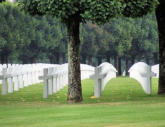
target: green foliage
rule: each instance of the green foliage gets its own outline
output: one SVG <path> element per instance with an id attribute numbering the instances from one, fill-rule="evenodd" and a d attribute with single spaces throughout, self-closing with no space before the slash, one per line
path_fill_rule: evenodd
<path id="1" fill-rule="evenodd" d="M 128 58 L 129 60 L 133 57 L 139 61 L 140 60 L 144 60 L 144 58 L 149 59 L 153 59 L 154 53 L 158 53 L 158 42 L 157 25 L 154 12 L 152 14 L 145 16 L 142 18 L 133 19 L 131 18 L 123 18 L 125 17 L 116 18 L 112 19 L 110 23 L 108 23 L 103 26 L 99 26 L 95 24 L 88 23 L 81 28 L 82 29 L 81 36 L 82 37 L 81 50 L 82 55 L 99 57 L 100 56 L 104 57 L 105 59 L 107 55 L 109 58 L 113 58 L 114 56 L 118 56 L 124 58 Z"/>
<path id="2" fill-rule="evenodd" d="M 65 53 L 66 51 L 66 47 L 65 36 L 63 36 L 64 32 L 61 32 L 61 27 L 62 27 L 56 19 L 49 16 L 44 17 L 40 17 L 38 16 L 32 17 L 20 11 L 17 6 L 14 5 L 16 4 L 6 3 L 8 2 L 0 4 L 0 18 L 1 16 L 0 21 L 1 22 L 0 27 L 0 59 L 1 63 L 16 62 L 30 63 L 39 61 L 43 61 L 51 56 L 54 56 L 53 52 L 60 52 Z M 47 56 L 46 58 L 42 56 Z M 52 51 L 51 53 L 49 52 Z"/>
<path id="3" fill-rule="evenodd" d="M 141 16 L 152 10 L 153 10 L 157 3 L 157 0 L 123 0 L 74 0 L 51 0 L 47 1 L 39 0 L 23 0 L 20 5 L 24 10 L 32 15 L 44 15 L 49 14 L 54 16 L 60 19 L 65 23 L 69 22 L 69 19 L 75 19 L 81 21 L 91 21 L 98 24 L 107 22 L 112 18 L 122 14 L 122 13 L 127 16 L 132 17 Z"/>
<path id="4" fill-rule="evenodd" d="M 152 15 L 148 15 L 142 18 L 136 19 L 134 25 L 136 28 L 136 33 L 132 36 L 133 38 L 132 42 L 132 46 L 130 50 L 128 50 L 126 54 L 128 54 L 128 59 L 130 55 L 132 58 L 145 59 L 143 58 L 149 59 L 153 58 L 154 53 L 158 52 L 158 40 L 157 25 L 156 20 L 154 12 Z M 130 53 L 131 51 L 131 55 Z"/>
<path id="5" fill-rule="evenodd" d="M 158 4 L 158 0 L 124 0 L 124 2 L 126 6 L 124 9 L 123 14 L 124 16 L 131 17 L 140 17 L 149 13 L 150 12 L 152 12 Z"/>
<path id="6" fill-rule="evenodd" d="M 6 51 L 4 47 L 11 46 L 7 49 L 10 49 L 9 61 L 13 62 L 18 61 L 25 63 L 40 62 L 44 62 L 59 63 L 57 57 L 61 57 L 61 53 L 64 54 L 64 58 L 67 54 L 67 36 L 65 27 L 59 23 L 57 19 L 47 16 L 40 17 L 40 16 L 31 17 L 19 11 L 16 6 L 12 6 L 8 3 L 10 5 L 1 6 L 0 9 L 1 21 L 0 28 L 1 26 L 0 43 L 0 50 L 1 56 L 7 55 Z M 82 25 L 80 30 L 81 48 L 81 56 L 89 57 L 101 57 L 106 58 L 106 56 L 111 57 L 111 58 L 117 55 L 121 57 L 127 57 L 129 60 L 131 57 L 135 57 L 138 59 L 142 59 L 146 58 L 149 59 L 153 59 L 154 53 L 158 53 L 158 46 L 157 44 L 158 40 L 156 19 L 154 14 L 148 15 L 142 18 L 135 19 L 125 18 L 124 17 L 112 19 L 110 23 L 108 23 L 102 26 L 99 26 L 90 22 Z M 15 40 L 7 43 L 8 36 L 4 37 L 5 33 L 4 30 L 10 33 L 10 36 L 13 36 Z M 9 6 L 13 9 L 11 9 L 5 6 Z M 13 25 L 14 27 L 15 32 L 13 32 Z M 18 40 L 21 36 L 21 41 Z M 96 64 L 96 60 L 94 63 Z"/>
<path id="7" fill-rule="evenodd" d="M 123 56 L 124 52 L 130 49 L 131 47 L 132 37 L 134 33 L 135 35 L 135 29 L 136 29 L 133 23 L 135 21 L 132 19 L 130 19 L 122 17 L 121 18 L 117 18 L 112 20 L 109 24 L 105 24 L 104 27 L 104 28 L 112 38 L 109 38 L 109 40 L 107 40 L 109 44 L 109 52 L 110 52 L 114 55 Z"/>
<path id="8" fill-rule="evenodd" d="M 29 40 L 26 35 L 29 31 L 29 29 L 27 23 L 24 22 L 25 19 L 24 18 L 20 19 L 22 18 L 18 18 L 24 14 L 22 13 L 20 13 L 18 8 L 14 8 L 16 7 L 9 4 L 11 3 L 3 3 L 1 4 L 0 5 L 0 14 L 2 18 L 0 18 L 0 23 L 1 21 L 0 28 L 0 42 L 1 40 L 0 48 L 0 52 L 1 58 L 4 57 L 2 61 L 4 62 L 8 62 L 8 58 L 11 57 L 11 58 L 19 56 L 18 55 L 17 49 L 18 50 L 23 47 L 24 44 L 29 42 Z M 26 40 L 26 42 L 23 41 Z"/>

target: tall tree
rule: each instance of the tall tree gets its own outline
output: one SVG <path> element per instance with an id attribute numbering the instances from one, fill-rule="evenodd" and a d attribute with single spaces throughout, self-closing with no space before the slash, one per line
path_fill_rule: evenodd
<path id="1" fill-rule="evenodd" d="M 8 61 L 9 59 L 15 61 L 12 59 L 16 59 L 18 56 L 20 48 L 29 40 L 26 35 L 30 30 L 29 29 L 24 21 L 25 16 L 23 16 L 24 14 L 19 11 L 19 9 L 9 3 L 1 3 L 0 6 L 0 17 L 1 15 L 0 22 L 0 40 L 2 44 L 0 44 L 0 54 L 1 62 L 4 63 L 8 63 Z M 23 18 L 20 18 L 21 17 Z"/>
<path id="2" fill-rule="evenodd" d="M 104 29 L 111 35 L 111 39 L 110 37 L 109 40 L 107 40 L 109 44 L 109 54 L 111 51 L 111 53 L 114 57 L 114 64 L 118 71 L 118 75 L 121 75 L 121 59 L 123 55 L 124 55 L 126 51 L 128 51 L 131 47 L 132 36 L 135 30 L 135 28 L 132 22 L 134 21 L 133 19 L 121 17 L 121 18 L 114 19 L 108 24 L 104 25 Z"/>
<path id="3" fill-rule="evenodd" d="M 165 1 L 163 0 L 159 0 L 159 4 L 156 10 L 156 15 L 158 24 L 159 36 L 159 60 L 160 68 L 159 72 L 160 70 L 159 79 L 159 85 L 158 94 L 165 94 L 165 12 L 164 14 L 165 10 Z"/>
<path id="4" fill-rule="evenodd" d="M 68 55 L 69 71 L 69 75 L 68 80 L 69 78 L 68 87 L 68 95 L 67 100 L 70 102 L 78 102 L 82 101 L 82 91 L 81 87 L 80 70 L 80 66 L 79 47 L 80 43 L 79 32 L 79 27 L 81 22 L 84 22 L 88 20 L 94 22 L 98 24 L 109 22 L 109 20 L 113 18 L 114 17 L 119 16 L 123 11 L 124 9 L 124 15 L 129 16 L 134 16 L 132 17 L 140 16 L 145 14 L 149 11 L 153 9 L 154 5 L 157 0 L 131 0 L 133 1 L 127 0 L 74 0 L 51 0 L 47 1 L 39 0 L 24 0 L 22 6 L 26 12 L 28 12 L 32 15 L 44 15 L 49 14 L 57 17 L 66 25 L 69 39 L 68 42 Z"/>

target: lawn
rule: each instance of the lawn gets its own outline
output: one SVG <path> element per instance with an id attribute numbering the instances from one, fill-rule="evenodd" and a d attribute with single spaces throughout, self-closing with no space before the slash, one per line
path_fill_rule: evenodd
<path id="1" fill-rule="evenodd" d="M 97 99 L 92 97 L 94 93 L 94 81 L 90 80 L 86 80 L 82 81 L 83 97 L 83 102 L 76 104 L 66 104 L 67 86 L 59 92 L 51 96 L 47 99 L 42 99 L 43 84 L 34 85 L 24 88 L 17 92 L 12 93 L 5 96 L 0 95 L 0 127 L 165 127 L 165 96 L 158 96 L 157 93 L 158 80 L 153 78 L 152 91 L 152 95 L 145 94 L 138 82 L 133 79 L 121 77 L 111 80 L 107 85 L 102 93 L 101 97 Z"/>

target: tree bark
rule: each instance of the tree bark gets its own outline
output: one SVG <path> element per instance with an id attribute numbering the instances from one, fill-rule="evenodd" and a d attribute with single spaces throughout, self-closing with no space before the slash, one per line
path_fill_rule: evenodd
<path id="1" fill-rule="evenodd" d="M 8 64 L 8 55 L 6 55 L 5 58 L 5 64 L 9 65 Z"/>
<path id="2" fill-rule="evenodd" d="M 121 57 L 118 57 L 118 74 L 120 77 L 122 73 L 121 70 Z"/>
<path id="3" fill-rule="evenodd" d="M 92 62 L 92 56 L 89 56 L 88 59 L 88 64 L 90 65 L 94 64 Z"/>
<path id="4" fill-rule="evenodd" d="M 154 64 L 158 64 L 159 62 L 158 57 L 158 53 L 154 53 L 154 59 L 153 57 L 154 61 Z"/>
<path id="5" fill-rule="evenodd" d="M 80 45 L 79 32 L 80 21 L 75 18 L 72 19 L 71 18 L 67 25 L 67 30 L 69 39 L 68 46 L 68 65 L 69 63 L 68 70 L 68 92 L 67 101 L 70 102 L 81 102 L 83 100 L 82 95 L 81 81 L 80 64 L 80 48 L 79 50 Z"/>
<path id="6" fill-rule="evenodd" d="M 102 62 L 102 57 L 98 57 L 98 64 L 99 66 Z"/>
<path id="7" fill-rule="evenodd" d="M 128 75 L 128 59 L 126 57 L 125 64 L 126 69 L 125 72 L 126 70 L 126 75 Z"/>
<path id="8" fill-rule="evenodd" d="M 59 54 L 58 52 L 54 53 L 56 54 L 56 64 L 57 64 L 61 63 L 58 61 L 60 61 Z"/>
<path id="9" fill-rule="evenodd" d="M 160 3 L 156 10 L 156 15 L 158 24 L 159 38 L 159 65 L 160 63 L 159 68 L 159 81 L 158 94 L 165 94 L 165 12 L 164 14 L 165 10 L 165 1 L 163 0 L 159 0 Z"/>
<path id="10" fill-rule="evenodd" d="M 82 55 L 82 63 L 86 64 L 86 55 L 84 55 L 86 54 Z"/>
<path id="11" fill-rule="evenodd" d="M 5 62 L 4 56 L 1 56 L 1 63 L 4 64 Z"/>
<path id="12" fill-rule="evenodd" d="M 54 64 L 54 61 L 52 56 L 49 56 L 49 60 L 51 64 Z"/>
<path id="13" fill-rule="evenodd" d="M 115 62 L 114 60 L 115 67 L 118 71 L 118 74 L 120 77 L 121 73 L 121 59 L 117 54 L 115 57 Z"/>
<path id="14" fill-rule="evenodd" d="M 64 65 L 65 62 L 65 53 L 62 53 L 62 61 Z"/>
<path id="15" fill-rule="evenodd" d="M 146 62 L 149 66 L 150 63 L 148 58 L 146 58 Z"/>
<path id="16" fill-rule="evenodd" d="M 106 61 L 110 63 L 110 56 L 108 55 L 106 55 Z"/>
<path id="17" fill-rule="evenodd" d="M 117 70 L 118 70 L 118 56 L 116 55 L 114 59 L 114 65 Z"/>
<path id="18" fill-rule="evenodd" d="M 133 56 L 131 59 L 131 67 L 135 62 L 135 58 Z"/>

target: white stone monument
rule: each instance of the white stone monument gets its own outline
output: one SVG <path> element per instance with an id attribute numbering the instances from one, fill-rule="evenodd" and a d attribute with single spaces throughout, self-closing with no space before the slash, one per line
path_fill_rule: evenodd
<path id="1" fill-rule="evenodd" d="M 104 89 L 104 88 L 110 79 L 111 80 L 113 78 L 117 77 L 116 76 L 117 71 L 112 64 L 106 62 L 104 63 L 103 63 L 99 66 L 95 68 L 95 74 L 90 77 L 95 80 L 94 92 L 94 96 L 98 98 L 99 96 L 100 98 L 101 93 Z"/>
<path id="2" fill-rule="evenodd" d="M 129 72 L 131 78 L 133 78 L 137 80 L 141 85 L 144 90 L 147 94 L 151 94 L 151 77 L 155 75 L 154 72 L 151 71 L 151 67 L 145 63 L 143 62 L 139 62 L 137 63 L 136 63 L 130 68 L 128 72 Z"/>

